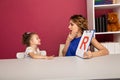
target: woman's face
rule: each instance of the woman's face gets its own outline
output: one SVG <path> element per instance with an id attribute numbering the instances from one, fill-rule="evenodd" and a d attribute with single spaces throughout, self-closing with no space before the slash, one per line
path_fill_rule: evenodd
<path id="1" fill-rule="evenodd" d="M 71 19 L 68 27 L 70 31 L 70 33 L 77 33 L 81 30 L 80 29 Z"/>

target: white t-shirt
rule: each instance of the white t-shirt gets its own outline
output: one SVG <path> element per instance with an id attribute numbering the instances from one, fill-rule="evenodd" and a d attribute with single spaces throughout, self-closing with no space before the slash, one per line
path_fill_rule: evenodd
<path id="1" fill-rule="evenodd" d="M 45 50 L 44 52 L 39 50 L 41 49 L 37 48 L 36 52 L 32 47 L 27 47 L 25 51 L 25 58 L 30 58 L 29 53 L 34 52 L 32 53 L 37 54 L 46 55 L 46 54 Z"/>

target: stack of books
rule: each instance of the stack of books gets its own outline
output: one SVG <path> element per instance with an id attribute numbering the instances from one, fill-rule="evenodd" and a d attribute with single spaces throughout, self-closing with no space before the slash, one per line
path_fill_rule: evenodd
<path id="1" fill-rule="evenodd" d="M 106 4 L 112 4 L 116 2 L 116 0 L 95 0 L 95 5 Z"/>
<path id="2" fill-rule="evenodd" d="M 107 32 L 107 15 L 102 15 L 102 16 L 95 18 L 95 31 L 98 32 Z"/>

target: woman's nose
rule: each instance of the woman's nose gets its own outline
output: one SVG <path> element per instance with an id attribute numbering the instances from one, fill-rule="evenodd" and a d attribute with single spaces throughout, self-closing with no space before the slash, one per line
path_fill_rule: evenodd
<path id="1" fill-rule="evenodd" d="M 69 24 L 68 28 L 70 29 L 71 27 Z"/>

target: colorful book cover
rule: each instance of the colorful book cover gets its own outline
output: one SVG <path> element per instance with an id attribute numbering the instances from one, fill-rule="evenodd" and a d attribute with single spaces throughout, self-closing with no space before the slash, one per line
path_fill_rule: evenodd
<path id="1" fill-rule="evenodd" d="M 87 51 L 90 44 L 91 40 L 94 35 L 94 30 L 85 30 L 83 33 L 83 34 L 80 41 L 79 42 L 76 52 L 76 56 L 78 56 L 82 58 L 84 58 L 84 52 L 86 52 Z"/>
<path id="2" fill-rule="evenodd" d="M 113 2 L 113 0 L 95 0 L 95 5 L 104 4 L 112 4 Z"/>
<path id="3" fill-rule="evenodd" d="M 104 4 L 104 0 L 95 0 L 95 5 Z"/>

